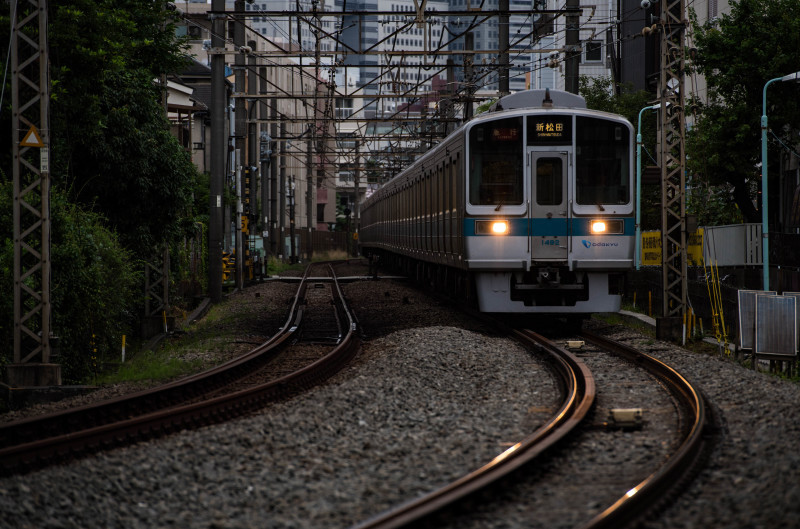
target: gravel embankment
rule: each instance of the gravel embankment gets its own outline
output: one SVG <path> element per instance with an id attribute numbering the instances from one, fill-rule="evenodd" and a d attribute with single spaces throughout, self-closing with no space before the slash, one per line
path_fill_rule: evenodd
<path id="1" fill-rule="evenodd" d="M 371 312 L 365 319 L 406 326 L 413 320 L 420 327 L 395 331 L 367 342 L 356 363 L 328 383 L 297 398 L 268 407 L 261 414 L 216 427 L 187 432 L 34 473 L 0 480 L 0 514 L 18 513 L 9 521 L 17 527 L 45 527 L 56 519 L 74 527 L 344 527 L 458 477 L 465 470 L 487 462 L 545 419 L 556 402 L 550 374 L 513 341 L 437 324 L 449 314 L 444 308 L 417 301 L 420 296 L 402 286 L 387 284 L 381 290 L 383 310 Z M 402 317 L 393 307 L 407 307 Z"/>
<path id="2" fill-rule="evenodd" d="M 365 337 L 364 349 L 352 365 L 323 386 L 288 401 L 272 405 L 259 414 L 222 425 L 179 434 L 25 475 L 0 478 L 0 520 L 9 528 L 76 527 L 197 527 L 319 528 L 346 527 L 458 476 L 466 469 L 483 464 L 545 419 L 555 404 L 551 376 L 521 347 L 401 284 L 383 281 L 355 283 L 344 287 L 349 301 L 357 309 Z M 700 384 L 725 420 L 726 428 L 710 462 L 675 505 L 650 527 L 696 527 L 755 528 L 790 527 L 800 519 L 800 487 L 796 486 L 800 462 L 800 385 L 743 368 L 725 359 L 700 355 L 621 329 L 613 329 Z M 497 527 L 530 527 L 535 511 L 523 522 L 507 520 Z M 278 303 L 263 294 L 258 303 Z"/>

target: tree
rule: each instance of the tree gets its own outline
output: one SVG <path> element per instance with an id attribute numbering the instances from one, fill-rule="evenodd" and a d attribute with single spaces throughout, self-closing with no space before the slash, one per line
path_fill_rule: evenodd
<path id="1" fill-rule="evenodd" d="M 111 351 L 119 351 L 122 334 L 131 334 L 135 320 L 135 313 L 131 308 L 141 303 L 140 274 L 135 271 L 137 264 L 128 251 L 121 247 L 115 234 L 107 229 L 102 218 L 67 202 L 60 191 L 54 190 L 51 197 L 52 239 L 52 275 L 51 292 L 53 328 L 60 339 L 59 348 L 61 352 L 58 363 L 62 365 L 64 382 L 73 384 L 84 383 L 91 372 L 93 348 L 106 357 Z M 14 319 L 13 294 L 13 245 L 11 235 L 12 217 L 11 182 L 1 182 L 0 187 L 0 266 L 0 291 L 10 293 L 0 299 L 0 364 L 5 364 L 13 358 L 13 325 Z"/>
<path id="2" fill-rule="evenodd" d="M 53 96 L 51 122 L 54 184 L 67 190 L 70 200 L 101 213 L 118 233 L 123 244 L 142 257 L 149 257 L 155 245 L 173 238 L 180 232 L 180 219 L 191 198 L 191 189 L 197 174 L 189 156 L 170 133 L 162 101 L 163 88 L 157 82 L 165 72 L 174 71 L 185 63 L 180 40 L 176 39 L 166 1 L 114 0 L 55 0 L 50 3 L 50 37 Z"/>
<path id="3" fill-rule="evenodd" d="M 189 157 L 169 131 L 158 80 L 164 73 L 177 70 L 186 60 L 175 34 L 166 0 L 50 0 L 48 6 L 51 89 L 50 120 L 52 196 L 51 200 L 52 328 L 59 337 L 65 382 L 82 382 L 89 372 L 92 347 L 104 352 L 118 350 L 121 334 L 130 333 L 141 306 L 140 259 L 151 256 L 155 242 L 166 242 L 193 224 L 185 220 L 197 174 Z M 0 152 L 0 277 L 3 292 L 12 292 L 13 268 L 11 158 L 9 149 Z M 11 358 L 13 311 L 13 296 L 7 295 L 0 302 L 0 363 Z M 0 5 L 0 62 L 8 56 L 9 7 L 29 8 L 25 3 L 7 2 Z M 11 145 L 10 96 L 2 99 L 0 139 Z"/>
<path id="4" fill-rule="evenodd" d="M 638 133 L 637 129 L 639 113 L 642 108 L 652 105 L 653 96 L 644 90 L 634 91 L 630 85 L 618 86 L 619 90 L 614 90 L 614 81 L 609 77 L 600 77 L 590 78 L 582 75 L 579 79 L 579 94 L 584 97 L 588 108 L 621 115 L 628 119 L 634 126 L 634 134 Z M 660 187 L 654 185 L 642 186 L 642 228 L 646 230 L 651 229 L 660 229 L 661 218 L 660 213 Z M 654 156 L 657 143 L 657 119 L 652 112 L 647 112 L 643 115 L 641 132 L 643 145 L 642 160 L 642 166 L 655 165 Z"/>
<path id="5" fill-rule="evenodd" d="M 708 101 L 693 101 L 699 112 L 697 122 L 687 135 L 688 169 L 716 186 L 731 186 L 733 198 L 747 222 L 761 222 L 761 214 L 755 203 L 761 204 L 756 194 L 760 184 L 760 127 L 763 87 L 768 80 L 800 70 L 800 4 L 795 0 L 732 0 L 730 14 L 725 14 L 717 21 L 699 25 L 693 15 L 694 42 L 698 48 L 694 64 L 698 72 L 705 76 L 708 86 Z M 798 127 L 800 123 L 800 87 L 786 83 L 775 83 L 769 88 L 767 113 L 771 135 L 770 152 L 776 154 L 780 145 L 775 136 L 788 146 L 798 143 Z M 769 156 L 771 176 L 777 174 L 778 156 Z"/>

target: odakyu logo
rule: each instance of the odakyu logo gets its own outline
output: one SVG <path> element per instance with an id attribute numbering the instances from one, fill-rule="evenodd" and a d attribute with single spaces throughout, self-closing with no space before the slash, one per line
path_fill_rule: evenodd
<path id="1" fill-rule="evenodd" d="M 620 244 L 616 242 L 593 242 L 585 239 L 581 241 L 585 248 L 590 249 L 593 247 L 616 247 Z"/>

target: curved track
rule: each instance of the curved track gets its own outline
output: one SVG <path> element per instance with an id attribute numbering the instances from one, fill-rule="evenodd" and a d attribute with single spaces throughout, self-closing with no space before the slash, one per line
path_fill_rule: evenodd
<path id="1" fill-rule="evenodd" d="M 515 335 L 523 344 L 540 350 L 548 355 L 561 379 L 564 392 L 561 406 L 546 424 L 496 457 L 491 462 L 444 487 L 380 515 L 356 526 L 355 529 L 386 529 L 408 526 L 414 522 L 467 496 L 480 489 L 488 486 L 522 466 L 530 462 L 563 439 L 578 426 L 591 409 L 595 396 L 595 385 L 593 377 L 584 364 L 569 352 L 532 331 L 515 331 Z"/>
<path id="2" fill-rule="evenodd" d="M 583 330 L 582 337 L 599 347 L 606 349 L 644 368 L 663 382 L 681 409 L 684 419 L 681 423 L 682 429 L 682 441 L 677 449 L 664 465 L 644 480 L 628 491 L 613 504 L 585 525 L 584 529 L 616 528 L 632 524 L 645 516 L 653 508 L 660 505 L 665 499 L 680 492 L 681 488 L 697 469 L 708 446 L 707 431 L 710 426 L 710 419 L 705 402 L 699 390 L 689 381 L 672 368 L 660 361 L 628 346 Z"/>
<path id="3" fill-rule="evenodd" d="M 0 472 L 12 473 L 61 461 L 67 458 L 184 429 L 220 422 L 252 411 L 271 401 L 282 398 L 319 383 L 343 367 L 357 352 L 359 344 L 354 318 L 346 304 L 332 268 L 329 266 L 333 302 L 345 333 L 333 350 L 309 364 L 273 380 L 237 391 L 220 392 L 266 364 L 297 335 L 307 310 L 306 297 L 311 267 L 309 265 L 299 286 L 286 323 L 274 337 L 241 357 L 196 375 L 165 385 L 99 403 L 0 425 Z M 204 397 L 210 394 L 219 395 L 212 398 Z"/>
<path id="4" fill-rule="evenodd" d="M 548 449 L 560 442 L 586 418 L 595 398 L 595 384 L 592 376 L 584 364 L 570 353 L 529 329 L 513 332 L 520 341 L 551 356 L 566 390 L 562 406 L 547 424 L 498 456 L 488 464 L 441 488 L 359 524 L 353 529 L 381 529 L 407 527 L 484 487 L 488 488 L 521 466 L 530 463 Z M 633 524 L 644 518 L 651 509 L 660 506 L 673 495 L 679 493 L 686 480 L 691 478 L 706 449 L 707 411 L 700 393 L 691 383 L 670 367 L 657 360 L 629 347 L 584 331 L 582 337 L 598 346 L 632 362 L 657 378 L 667 389 L 676 403 L 681 415 L 681 443 L 665 464 L 584 525 L 585 529 L 620 527 Z"/>

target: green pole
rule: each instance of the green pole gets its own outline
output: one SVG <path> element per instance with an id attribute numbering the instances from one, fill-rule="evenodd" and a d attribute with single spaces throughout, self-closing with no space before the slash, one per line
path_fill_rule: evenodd
<path id="1" fill-rule="evenodd" d="M 766 112 L 766 103 L 767 87 L 772 83 L 783 79 L 779 77 L 770 80 L 764 85 L 763 92 L 761 126 L 762 190 L 761 204 L 762 208 L 762 254 L 763 284 L 762 289 L 765 291 L 769 290 L 769 253 L 768 230 L 768 195 L 767 132 L 768 120 Z"/>
<path id="2" fill-rule="evenodd" d="M 641 129 L 642 113 L 646 110 L 656 110 L 660 107 L 660 103 L 655 105 L 645 107 L 641 109 L 638 115 L 638 123 L 636 141 L 636 208 L 635 231 L 635 266 L 636 270 L 640 270 L 640 246 L 641 228 L 640 224 L 641 210 L 641 154 L 642 140 Z"/>
<path id="3" fill-rule="evenodd" d="M 767 134 L 768 122 L 766 104 L 767 87 L 772 83 L 778 81 L 791 81 L 800 82 L 800 71 L 770 80 L 764 85 L 763 92 L 762 104 L 761 133 L 762 181 L 762 212 L 763 270 L 763 290 L 769 290 L 769 254 L 768 231 L 768 173 Z"/>

